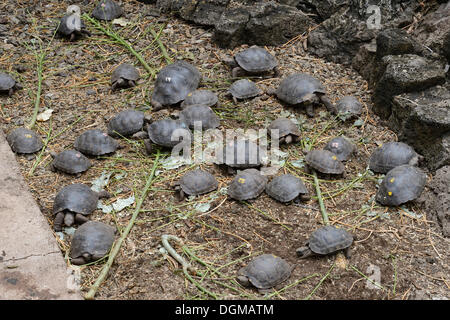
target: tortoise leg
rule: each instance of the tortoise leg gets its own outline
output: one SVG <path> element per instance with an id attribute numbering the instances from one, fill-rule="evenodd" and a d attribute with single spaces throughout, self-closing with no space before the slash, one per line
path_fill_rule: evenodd
<path id="1" fill-rule="evenodd" d="M 237 104 L 238 104 L 238 102 L 237 98 L 233 96 L 232 98 L 234 103 Z"/>
<path id="2" fill-rule="evenodd" d="M 348 259 L 352 258 L 351 257 L 352 251 L 351 253 L 351 248 L 350 246 L 348 247 L 344 250 L 344 256 Z"/>
<path id="3" fill-rule="evenodd" d="M 335 115 L 337 114 L 337 110 L 336 108 L 331 102 L 326 95 L 320 95 L 319 97 L 320 101 L 324 104 L 327 109 L 331 114 Z"/>
<path id="4" fill-rule="evenodd" d="M 273 70 L 274 74 L 273 72 L 273 77 L 276 77 L 277 78 L 281 76 L 281 73 L 278 67 L 275 67 Z"/>
<path id="5" fill-rule="evenodd" d="M 157 101 L 152 99 L 151 102 L 152 108 L 153 106 L 153 111 L 157 111 L 162 109 L 165 107 L 162 104 Z"/>
<path id="6" fill-rule="evenodd" d="M 136 85 L 135 81 L 131 80 L 128 80 L 128 86 L 131 87 L 135 87 Z"/>
<path id="7" fill-rule="evenodd" d="M 90 220 L 85 216 L 81 214 L 76 214 L 75 216 L 75 220 L 78 224 L 82 224 Z"/>
<path id="8" fill-rule="evenodd" d="M 312 117 L 311 118 L 315 116 L 314 112 L 314 108 L 312 103 L 307 103 L 305 107 L 306 107 L 306 113 L 308 117 Z"/>
<path id="9" fill-rule="evenodd" d="M 14 89 L 12 88 L 10 88 L 8 92 L 8 96 L 12 96 L 14 92 Z"/>
<path id="10" fill-rule="evenodd" d="M 72 32 L 70 36 L 69 42 L 70 40 L 71 42 L 75 40 L 76 36 L 75 32 Z"/>
<path id="11" fill-rule="evenodd" d="M 87 263 L 84 258 L 84 257 L 80 256 L 82 257 L 72 258 L 71 260 L 71 264 L 76 265 L 83 265 Z"/>
<path id="12" fill-rule="evenodd" d="M 151 155 L 153 147 L 152 146 L 150 139 L 144 139 L 143 141 L 145 149 L 145 151 L 147 155 Z"/>
<path id="13" fill-rule="evenodd" d="M 235 78 L 239 77 L 239 72 L 240 74 L 243 70 L 243 69 L 239 67 L 236 67 L 232 69 L 232 77 Z"/>
<path id="14" fill-rule="evenodd" d="M 57 233 L 58 232 L 62 231 L 62 225 L 64 221 L 64 216 L 66 215 L 62 212 L 58 212 L 56 216 L 54 222 L 54 229 Z"/>
<path id="15" fill-rule="evenodd" d="M 67 212 L 64 216 L 64 224 L 69 227 L 73 225 L 75 218 L 74 219 L 74 214 L 71 212 Z"/>
<path id="16" fill-rule="evenodd" d="M 302 259 L 308 257 L 312 255 L 312 252 L 306 243 L 306 246 L 302 247 L 296 249 L 297 256 Z"/>

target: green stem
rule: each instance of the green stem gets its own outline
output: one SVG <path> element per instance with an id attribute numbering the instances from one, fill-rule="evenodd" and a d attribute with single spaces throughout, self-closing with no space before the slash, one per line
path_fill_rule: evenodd
<path id="1" fill-rule="evenodd" d="M 161 51 L 161 52 L 165 59 L 168 64 L 169 64 L 173 63 L 172 59 L 169 56 L 165 48 L 165 47 L 161 41 L 160 38 L 162 31 L 165 27 L 165 25 L 160 31 L 157 35 L 156 33 L 150 25 L 149 28 L 150 32 L 156 41 Z"/>
<path id="2" fill-rule="evenodd" d="M 329 222 L 328 215 L 325 208 L 322 196 L 320 189 L 319 182 L 318 180 L 316 171 L 313 169 L 313 173 L 314 183 L 316 191 L 322 217 L 323 219 L 324 225 L 329 225 Z"/>

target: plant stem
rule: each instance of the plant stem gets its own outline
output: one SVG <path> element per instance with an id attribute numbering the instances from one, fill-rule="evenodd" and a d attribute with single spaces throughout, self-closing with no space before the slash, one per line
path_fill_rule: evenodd
<path id="1" fill-rule="evenodd" d="M 326 211 L 321 193 L 316 171 L 313 168 L 313 173 L 314 183 L 316 191 L 319 204 L 324 224 L 325 225 L 329 225 L 329 221 L 327 212 Z"/>
<path id="2" fill-rule="evenodd" d="M 157 35 L 156 33 L 150 25 L 149 28 L 150 32 L 156 41 L 161 51 L 161 52 L 165 59 L 168 64 L 169 64 L 173 63 L 172 59 L 169 56 L 163 44 L 160 39 L 160 34 L 161 36 L 162 31 L 165 27 L 164 25 L 163 27 Z"/>

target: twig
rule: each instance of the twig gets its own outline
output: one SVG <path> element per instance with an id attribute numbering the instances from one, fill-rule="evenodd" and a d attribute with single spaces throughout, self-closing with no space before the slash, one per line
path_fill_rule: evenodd
<path id="1" fill-rule="evenodd" d="M 132 216 L 127 226 L 122 235 L 114 245 L 111 250 L 109 258 L 107 262 L 103 268 L 99 276 L 89 291 L 84 297 L 88 300 L 93 299 L 99 287 L 102 283 L 106 277 L 113 263 L 115 258 L 118 253 L 123 242 L 131 230 L 133 226 L 145 198 L 147 194 L 148 190 L 153 183 L 156 169 L 158 167 L 160 154 L 159 150 L 158 150 L 150 175 L 147 180 L 144 188 L 141 195 L 136 204 L 136 206 Z"/>
<path id="2" fill-rule="evenodd" d="M 156 33 L 151 26 L 148 27 L 150 31 L 150 32 L 156 41 L 161 51 L 161 53 L 165 59 L 168 64 L 169 64 L 173 63 L 172 59 L 169 56 L 166 50 L 164 45 L 160 39 L 160 38 L 162 31 L 165 27 L 165 24 L 161 29 L 159 33 L 157 35 Z"/>
<path id="3" fill-rule="evenodd" d="M 314 183 L 316 191 L 319 204 L 324 224 L 325 225 L 329 225 L 329 221 L 327 212 L 326 211 L 321 193 L 316 171 L 313 168 L 312 170 L 314 181 Z"/>
<path id="4" fill-rule="evenodd" d="M 322 278 L 313 290 L 304 300 L 308 300 L 312 297 L 315 292 L 328 277 L 330 274 L 335 265 L 334 262 L 333 264 L 328 271 Z"/>

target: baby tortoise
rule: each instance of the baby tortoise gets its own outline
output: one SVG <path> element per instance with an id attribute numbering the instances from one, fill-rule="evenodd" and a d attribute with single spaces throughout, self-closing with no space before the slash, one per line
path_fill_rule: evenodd
<path id="1" fill-rule="evenodd" d="M 62 188 L 55 197 L 53 207 L 53 214 L 55 215 L 54 228 L 55 231 L 61 231 L 63 224 L 69 227 L 76 222 L 80 224 L 88 221 L 87 215 L 91 214 L 96 209 L 99 198 L 106 198 L 110 196 L 106 191 L 98 192 L 94 191 L 86 185 L 82 184 L 72 184 Z"/>
<path id="2" fill-rule="evenodd" d="M 342 163 L 335 154 L 327 150 L 311 150 L 307 155 L 305 159 L 308 165 L 319 172 L 325 174 L 330 174 L 339 175 L 344 174 L 345 168 Z"/>
<path id="3" fill-rule="evenodd" d="M 384 144 L 373 152 L 369 160 L 369 168 L 373 171 L 379 173 L 386 173 L 394 168 L 398 166 L 407 164 L 415 166 L 423 159 L 423 156 L 418 155 L 413 148 L 406 144 L 402 142 L 389 142 Z"/>
<path id="4" fill-rule="evenodd" d="M 223 148 L 222 155 L 218 152 L 216 155 L 216 164 L 223 164 L 228 167 L 228 171 L 231 175 L 235 173 L 235 169 L 256 168 L 261 166 L 265 160 L 265 150 L 263 149 L 257 144 L 253 142 L 248 139 L 237 139 L 228 142 Z"/>
<path id="5" fill-rule="evenodd" d="M 397 206 L 410 201 L 414 200 L 420 196 L 424 188 L 427 181 L 427 176 L 422 170 L 414 166 L 408 165 L 403 165 L 396 167 L 388 172 L 380 185 L 376 195 L 376 201 L 383 205 L 390 206 Z"/>
<path id="6" fill-rule="evenodd" d="M 114 138 L 134 136 L 139 138 L 143 134 L 140 134 L 144 128 L 144 125 L 151 122 L 151 116 L 147 116 L 142 112 L 137 110 L 130 109 L 119 112 L 115 117 L 110 120 L 107 126 L 108 130 L 108 135 Z"/>
<path id="7" fill-rule="evenodd" d="M 92 129 L 86 131 L 75 139 L 74 145 L 75 149 L 81 152 L 86 155 L 98 156 L 115 152 L 119 146 L 117 142 L 106 133 L 101 131 L 97 129 Z"/>
<path id="8" fill-rule="evenodd" d="M 15 81 L 13 77 L 8 74 L 1 72 L 0 73 L 0 94 L 6 94 L 10 96 L 17 90 L 23 89 L 22 88 L 22 87 L 19 83 Z"/>
<path id="9" fill-rule="evenodd" d="M 88 221 L 76 230 L 72 239 L 70 252 L 71 262 L 74 265 L 82 265 L 87 263 L 96 261 L 104 257 L 110 250 L 114 241 L 115 233 L 116 229 L 99 221 Z"/>
<path id="10" fill-rule="evenodd" d="M 94 9 L 92 13 L 93 17 L 99 20 L 103 20 L 110 21 L 115 19 L 119 17 L 123 14 L 123 11 L 121 7 L 115 2 L 111 0 L 101 0 L 98 4 Z"/>
<path id="11" fill-rule="evenodd" d="M 51 155 L 53 159 L 51 166 L 52 171 L 59 170 L 69 174 L 73 174 L 77 175 L 87 170 L 91 167 L 91 163 L 89 159 L 82 154 L 76 150 L 71 149 L 69 150 L 65 150 L 58 154 L 52 152 Z"/>
<path id="12" fill-rule="evenodd" d="M 66 16 L 62 17 L 59 24 L 57 28 L 57 33 L 63 37 L 68 37 L 70 41 L 76 40 L 77 36 L 81 36 L 84 34 L 90 36 L 90 33 L 86 29 L 85 25 L 81 18 L 81 11 L 79 6 L 75 5 L 69 5 L 66 11 Z"/>
<path id="13" fill-rule="evenodd" d="M 194 129 L 196 124 L 201 124 L 201 129 L 204 130 L 217 128 L 220 124 L 220 119 L 211 108 L 203 105 L 192 105 L 185 108 L 181 111 L 179 115 L 179 119 L 187 124 L 189 128 Z"/>
<path id="14" fill-rule="evenodd" d="M 26 128 L 21 127 L 13 130 L 7 135 L 6 139 L 11 148 L 15 153 L 24 154 L 29 154 L 34 153 L 42 149 L 43 145 L 41 140 L 39 136 L 33 131 Z"/>
<path id="15" fill-rule="evenodd" d="M 290 174 L 286 174 L 273 178 L 271 182 L 267 184 L 265 190 L 268 195 L 278 201 L 285 203 L 292 201 L 307 201 L 311 198 L 308 195 L 308 191 L 305 185 L 302 180 Z"/>
<path id="16" fill-rule="evenodd" d="M 319 80 L 309 74 L 301 73 L 295 73 L 283 79 L 276 90 L 269 90 L 269 93 L 273 93 L 282 101 L 290 105 L 299 106 L 305 106 L 307 115 L 310 117 L 314 117 L 314 112 L 313 105 L 317 103 L 323 103 L 327 109 L 332 114 L 337 114 L 336 107 L 331 102 L 326 95 L 326 90 Z"/>
<path id="17" fill-rule="evenodd" d="M 112 73 L 111 80 L 112 87 L 111 87 L 113 91 L 120 88 L 127 88 L 136 86 L 136 82 L 139 80 L 140 76 L 139 72 L 132 64 L 123 63 L 116 68 Z"/>
<path id="18" fill-rule="evenodd" d="M 194 196 L 203 194 L 208 193 L 218 188 L 218 183 L 216 179 L 213 175 L 208 172 L 199 169 L 195 169 L 186 173 L 177 183 L 175 186 L 175 189 L 178 193 L 178 199 L 183 200 L 186 195 L 192 195 Z"/>
<path id="19" fill-rule="evenodd" d="M 201 79 L 201 75 L 197 68 L 185 61 L 179 60 L 172 64 L 170 64 L 160 70 L 157 76 L 151 100 L 151 104 L 153 107 L 153 111 L 157 111 L 166 106 L 176 105 L 185 99 L 189 93 L 197 89 Z"/>
<path id="20" fill-rule="evenodd" d="M 229 95 L 230 93 L 235 104 L 236 103 L 237 103 L 239 98 L 240 99 L 246 99 L 253 98 L 262 94 L 262 90 L 261 89 L 257 87 L 255 83 L 247 79 L 242 79 L 234 82 L 230 87 L 228 91 Z"/>
<path id="21" fill-rule="evenodd" d="M 287 280 L 290 276 L 293 269 L 284 259 L 271 254 L 263 254 L 253 259 L 247 266 L 240 269 L 236 280 L 242 285 L 246 287 L 253 286 L 262 291 L 276 286 Z"/>
<path id="22" fill-rule="evenodd" d="M 264 190 L 267 183 L 267 177 L 260 174 L 258 170 L 251 168 L 239 172 L 229 185 L 228 190 L 228 195 L 233 199 L 241 201 L 252 199 L 258 197 Z"/>
<path id="23" fill-rule="evenodd" d="M 261 47 L 254 45 L 247 49 L 240 52 L 235 55 L 233 59 L 228 58 L 224 59 L 224 62 L 232 67 L 232 77 L 236 78 L 241 74 L 249 76 L 266 75 L 272 73 L 274 78 L 279 76 L 278 62 L 275 57 L 271 54 L 265 49 Z"/>
<path id="24" fill-rule="evenodd" d="M 337 113 L 340 118 L 344 121 L 352 119 L 357 118 L 362 114 L 362 110 L 363 106 L 357 98 L 353 96 L 344 96 L 344 97 L 337 101 L 336 104 Z"/>
<path id="25" fill-rule="evenodd" d="M 178 120 L 167 119 L 163 119 L 152 122 L 147 128 L 149 139 L 145 139 L 144 142 L 147 154 L 151 153 L 153 148 L 151 143 L 165 147 L 172 148 L 180 143 L 184 143 L 189 143 L 189 147 L 192 140 L 192 135 L 185 122 Z M 182 138 L 181 142 L 180 142 L 180 138 Z"/>
<path id="26" fill-rule="evenodd" d="M 278 118 L 271 123 L 268 128 L 270 137 L 273 137 L 273 133 L 272 130 L 278 130 L 279 143 L 281 144 L 283 143 L 287 144 L 299 142 L 301 140 L 300 136 L 301 134 L 299 129 L 297 125 L 289 119 L 285 118 Z"/>
<path id="27" fill-rule="evenodd" d="M 318 229 L 312 233 L 309 239 L 306 243 L 304 247 L 301 247 L 296 250 L 297 254 L 300 258 L 305 258 L 315 254 L 316 255 L 325 255 L 333 253 L 340 250 L 345 250 L 345 254 L 348 258 L 350 254 L 350 247 L 353 242 L 353 237 L 350 233 L 343 229 L 335 227 L 331 225 L 327 225 Z"/>
<path id="28" fill-rule="evenodd" d="M 201 105 L 206 107 L 210 107 L 217 106 L 218 100 L 218 95 L 213 92 L 209 90 L 201 89 L 199 89 L 189 93 L 181 104 L 181 108 L 185 108 L 192 105 Z"/>
<path id="29" fill-rule="evenodd" d="M 351 142 L 345 138 L 341 136 L 334 138 L 328 142 L 324 148 L 324 150 L 327 150 L 333 153 L 337 156 L 340 161 L 347 161 L 350 157 L 351 155 L 357 151 L 356 145 Z"/>

